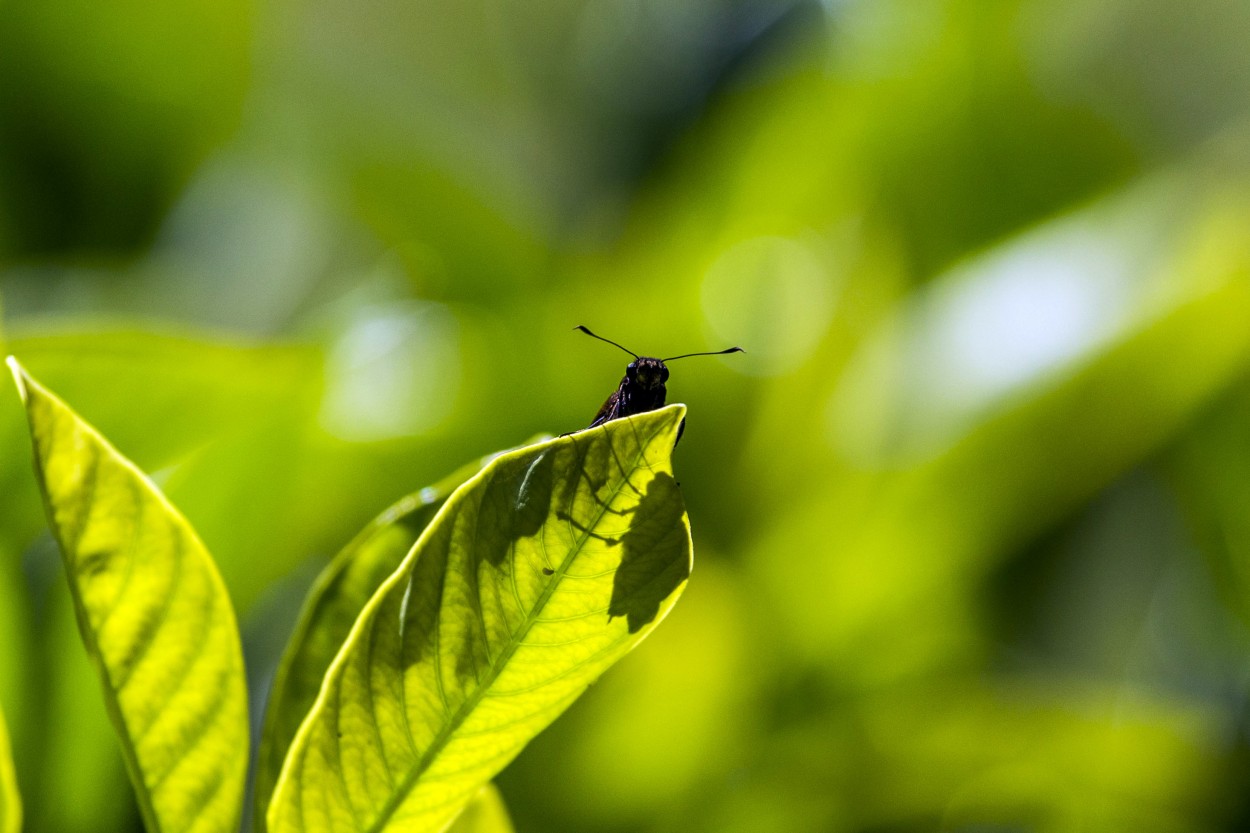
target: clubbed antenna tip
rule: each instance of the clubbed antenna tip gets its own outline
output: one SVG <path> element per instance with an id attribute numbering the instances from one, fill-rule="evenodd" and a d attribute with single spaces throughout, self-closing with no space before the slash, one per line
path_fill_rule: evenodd
<path id="1" fill-rule="evenodd" d="M 638 354 L 631 351 L 619 344 L 596 334 L 583 325 L 578 325 L 572 329 L 578 330 L 596 339 L 606 342 L 615 346 L 637 359 L 639 358 Z"/>
<path id="2" fill-rule="evenodd" d="M 712 355 L 719 355 L 738 352 L 746 353 L 743 348 L 735 346 L 721 351 L 705 352 L 691 353 L 669 358 L 661 359 L 666 362 L 693 356 Z"/>

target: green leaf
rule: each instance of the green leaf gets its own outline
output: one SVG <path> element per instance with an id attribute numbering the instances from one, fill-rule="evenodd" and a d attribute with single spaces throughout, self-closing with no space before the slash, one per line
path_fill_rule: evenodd
<path id="1" fill-rule="evenodd" d="M 671 452 L 686 408 L 675 405 L 504 454 L 455 492 L 396 571 L 370 600 L 331 667 L 313 709 L 292 744 L 268 812 L 271 832 L 442 830 L 478 790 L 610 666 L 647 635 L 675 602 L 691 570 L 691 543 L 683 502 L 671 469 Z"/>
<path id="2" fill-rule="evenodd" d="M 140 471 L 54 395 L 42 388 L 11 357 L 9 361 L 27 410 L 39 476 L 51 528 L 60 544 L 81 634 L 103 684 L 106 706 L 120 740 L 124 758 L 148 833 L 233 832 L 237 826 L 247 762 L 247 702 L 239 635 L 226 590 L 205 548 L 187 522 Z"/>
<path id="3" fill-rule="evenodd" d="M 449 833 L 514 833 L 514 828 L 498 789 L 492 784 L 486 784 L 479 791 L 449 829 Z"/>
<path id="4" fill-rule="evenodd" d="M 22 821 L 22 810 L 5 722 L 0 713 L 0 833 L 20 833 Z M 484 831 L 491 828 L 479 828 Z"/>
<path id="5" fill-rule="evenodd" d="M 422 532 L 455 489 L 478 472 L 498 455 L 491 455 L 466 466 L 436 484 L 409 495 L 390 506 L 339 552 L 318 578 L 303 607 L 293 635 L 278 666 L 270 692 L 257 767 L 255 790 L 257 823 L 262 826 L 270 797 L 288 750 L 299 727 L 313 705 L 326 672 L 364 607 L 386 578 L 396 571 Z"/>

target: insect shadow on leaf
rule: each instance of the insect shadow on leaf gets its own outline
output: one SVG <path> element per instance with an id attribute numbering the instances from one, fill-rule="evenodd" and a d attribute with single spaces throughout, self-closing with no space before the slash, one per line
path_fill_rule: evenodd
<path id="1" fill-rule="evenodd" d="M 627 616 L 630 632 L 636 632 L 656 617 L 660 604 L 684 581 L 689 571 L 680 494 L 670 474 L 658 474 L 642 492 L 629 478 L 624 460 L 643 448 L 642 438 L 625 433 L 615 443 L 579 442 L 576 436 L 543 450 L 535 457 L 505 461 L 491 473 L 476 504 L 429 528 L 421 556 L 414 562 L 401 597 L 388 607 L 399 621 L 395 633 L 405 669 L 414 666 L 437 649 L 454 655 L 453 676 L 442 679 L 437 661 L 431 668 L 430 684 L 441 695 L 482 676 L 493 664 L 496 647 L 510 640 L 509 631 L 525 618 L 512 593 L 500 593 L 498 588 L 518 583 L 536 589 L 526 574 L 544 581 L 563 565 L 549 562 L 542 536 L 543 525 L 553 516 L 568 523 L 576 538 L 586 534 L 623 548 L 608 607 L 609 619 Z M 618 538 L 592 533 L 598 521 L 574 521 L 574 505 L 589 498 L 605 512 L 630 518 L 630 526 Z M 621 510 L 611 507 L 605 493 L 632 491 L 639 501 L 636 507 Z M 439 622 L 441 610 L 466 604 L 478 609 L 479 616 Z M 664 527 L 676 527 L 676 537 L 665 538 Z M 560 477 L 558 471 L 578 471 L 576 478 Z M 536 539 L 535 544 L 518 547 L 524 539 Z"/>
<path id="2" fill-rule="evenodd" d="M 621 539 L 622 559 L 614 577 L 613 590 L 609 608 L 609 619 L 619 616 L 626 616 L 629 633 L 634 633 L 654 620 L 661 605 L 690 575 L 690 562 L 687 554 L 685 526 L 681 521 L 685 511 L 680 491 L 673 476 L 661 471 L 648 484 L 641 501 L 635 509 L 633 522 Z"/>
<path id="3" fill-rule="evenodd" d="M 661 605 L 690 575 L 690 564 L 686 552 L 685 528 L 681 521 L 685 511 L 680 489 L 674 478 L 666 472 L 659 472 L 648 483 L 637 506 L 619 511 L 610 507 L 595 492 L 595 498 L 606 512 L 630 518 L 630 524 L 622 535 L 615 537 L 594 532 L 563 511 L 556 514 L 584 534 L 602 541 L 610 547 L 622 546 L 621 560 L 614 574 L 612 594 L 607 618 L 626 617 L 629 633 L 635 633 L 655 619 Z"/>
<path id="4" fill-rule="evenodd" d="M 609 500 L 599 495 L 611 478 L 607 472 L 609 458 L 622 479 L 616 490 L 627 488 L 640 498 L 644 495 L 626 475 L 626 467 L 615 444 L 604 444 L 592 445 L 586 444 L 582 453 L 579 481 L 584 481 L 587 487 L 586 493 L 598 507 L 599 514 L 607 513 L 622 516 L 630 514 L 633 510 L 618 510 L 611 507 Z M 567 510 L 557 510 L 556 518 L 568 523 L 574 532 L 581 533 L 614 546 L 620 543 L 618 539 L 598 533 L 575 519 L 572 513 L 573 502 L 569 502 Z M 601 477 L 595 478 L 591 473 L 591 469 L 605 471 Z M 597 452 L 595 460 L 587 462 L 591 448 Z M 574 446 L 583 447 L 577 440 L 575 435 L 571 435 Z M 641 440 L 635 432 L 634 437 L 641 445 Z"/>

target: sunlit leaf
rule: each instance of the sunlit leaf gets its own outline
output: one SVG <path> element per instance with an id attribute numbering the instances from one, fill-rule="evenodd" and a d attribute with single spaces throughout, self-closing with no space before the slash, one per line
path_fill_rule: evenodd
<path id="1" fill-rule="evenodd" d="M 83 640 L 102 681 L 106 705 L 116 730 L 148 831 L 233 831 L 237 824 L 247 760 L 247 707 L 240 641 L 227 593 L 205 548 L 188 524 L 141 473 L 92 428 L 9 359 L 28 413 L 39 476 L 53 532 L 60 544 Z"/>
<path id="2" fill-rule="evenodd" d="M 21 805 L 5 723 L 2 715 L 0 715 L 0 833 L 18 833 L 21 829 Z M 466 828 L 466 830 L 488 830 L 493 828 Z"/>
<path id="3" fill-rule="evenodd" d="M 501 455 L 450 498 L 400 567 L 369 602 L 329 672 L 314 707 L 292 745 L 269 809 L 270 831 L 441 831 L 481 786 L 508 763 L 534 735 L 551 722 L 607 668 L 645 637 L 674 604 L 691 570 L 691 544 L 680 490 L 672 475 L 670 455 L 686 408 L 676 405 Z"/>
<path id="4" fill-rule="evenodd" d="M 513 833 L 514 829 L 499 791 L 493 784 L 487 784 L 478 792 L 449 829 L 449 833 Z"/>
<path id="5" fill-rule="evenodd" d="M 257 768 L 255 791 L 258 823 L 263 823 L 269 799 L 292 740 L 315 700 L 325 674 L 366 603 L 383 583 L 400 565 L 424 529 L 456 488 L 482 469 L 495 454 L 464 467 L 437 484 L 402 498 L 379 515 L 336 556 L 321 574 L 310 593 L 275 676 L 270 693 Z"/>

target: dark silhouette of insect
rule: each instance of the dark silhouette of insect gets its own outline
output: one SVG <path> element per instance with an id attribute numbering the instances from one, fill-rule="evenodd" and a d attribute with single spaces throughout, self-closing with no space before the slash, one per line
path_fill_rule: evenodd
<path id="1" fill-rule="evenodd" d="M 666 394 L 665 384 L 670 374 L 665 362 L 693 356 L 716 355 L 745 351 L 739 347 L 732 347 L 722 351 L 694 353 L 667 358 L 642 357 L 619 344 L 597 335 L 584 326 L 580 325 L 574 328 L 592 337 L 613 345 L 633 356 L 634 360 L 627 366 L 625 375 L 618 387 L 607 399 L 588 428 L 594 428 L 608 421 L 660 408 L 665 404 Z M 678 436 L 684 428 L 684 420 Z"/>

